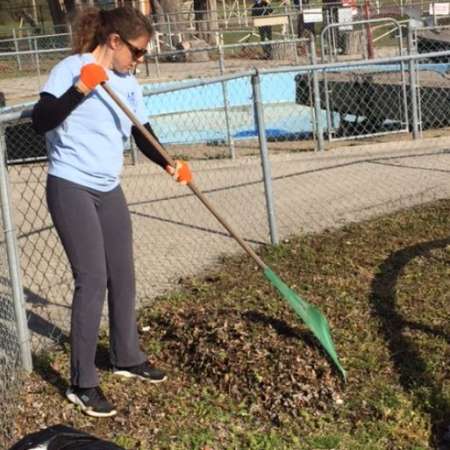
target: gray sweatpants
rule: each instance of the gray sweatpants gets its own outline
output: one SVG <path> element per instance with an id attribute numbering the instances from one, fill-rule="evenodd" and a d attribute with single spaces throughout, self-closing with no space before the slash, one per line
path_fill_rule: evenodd
<path id="1" fill-rule="evenodd" d="M 95 359 L 99 328 L 106 291 L 108 292 L 108 301 L 110 332 L 110 355 L 112 364 L 121 367 L 137 365 L 145 361 L 146 357 L 139 349 L 137 326 L 135 310 L 135 282 L 132 243 L 132 233 L 130 216 L 123 192 L 120 186 L 109 192 L 101 192 L 49 175 L 47 182 L 47 201 L 50 213 L 69 260 L 75 281 L 71 321 L 71 384 L 83 388 L 98 386 L 99 382 L 95 364 Z"/>

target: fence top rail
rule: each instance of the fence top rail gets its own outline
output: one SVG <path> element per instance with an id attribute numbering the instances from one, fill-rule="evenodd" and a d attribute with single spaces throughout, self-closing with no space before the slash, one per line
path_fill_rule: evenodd
<path id="1" fill-rule="evenodd" d="M 187 82 L 183 82 L 177 85 L 173 86 L 167 86 L 159 88 L 154 89 L 146 88 L 143 95 L 157 95 L 187 89 L 199 87 L 208 85 L 218 83 L 229 81 L 240 78 L 250 77 L 256 73 L 256 69 L 252 69 L 247 71 L 224 75 L 205 79 L 198 80 L 194 80 Z"/>
<path id="2" fill-rule="evenodd" d="M 254 69 L 249 71 L 232 74 L 224 75 L 203 80 L 192 80 L 192 81 L 173 86 L 169 86 L 158 88 L 153 90 L 145 88 L 144 95 L 155 95 L 173 92 L 180 90 L 199 87 L 240 78 L 252 76 L 256 73 Z M 10 122 L 16 120 L 30 118 L 32 111 L 32 106 L 29 105 L 25 105 L 21 107 L 17 107 L 17 111 L 3 112 L 5 113 L 0 112 L 0 125 L 6 122 Z"/>
<path id="3" fill-rule="evenodd" d="M 28 105 L 23 105 L 19 110 L 11 112 L 0 113 L 0 125 L 3 125 L 5 123 L 18 120 L 20 119 L 24 119 L 31 118 L 32 110 L 32 106 Z"/>
<path id="4" fill-rule="evenodd" d="M 60 33 L 44 35 L 32 35 L 12 38 L 0 39 L 0 43 L 12 42 L 19 41 L 27 41 L 37 39 L 35 40 L 53 38 L 64 36 L 66 37 L 71 36 L 71 33 L 66 32 L 64 33 Z"/>
<path id="5" fill-rule="evenodd" d="M 224 51 L 228 49 L 261 46 L 261 42 L 252 42 L 233 44 L 227 44 L 219 46 L 210 46 L 201 48 L 193 49 L 173 50 L 165 52 L 159 52 L 147 55 L 148 58 L 171 56 L 178 54 L 193 53 L 208 51 L 216 51 L 223 47 Z M 0 52 L 0 57 L 8 57 L 41 53 L 65 52 L 73 50 L 71 47 L 62 47 L 60 48 L 43 49 L 33 50 L 16 51 L 4 52 Z M 304 43 L 309 40 L 306 38 L 291 38 L 287 39 L 265 41 L 264 44 L 283 44 Z"/>
<path id="6" fill-rule="evenodd" d="M 35 55 L 36 53 L 41 54 L 51 53 L 58 52 L 64 53 L 72 50 L 72 48 L 66 47 L 62 48 L 43 49 L 35 50 L 16 51 L 12 52 L 0 52 L 0 57 L 10 57 L 26 55 Z"/>

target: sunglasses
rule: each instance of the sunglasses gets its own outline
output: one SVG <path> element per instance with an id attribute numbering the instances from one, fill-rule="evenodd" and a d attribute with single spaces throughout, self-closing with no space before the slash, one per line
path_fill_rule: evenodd
<path id="1" fill-rule="evenodd" d="M 122 41 L 126 44 L 130 51 L 134 60 L 137 60 L 141 58 L 148 53 L 146 48 L 139 48 L 135 46 L 125 39 L 118 33 L 117 33 Z"/>

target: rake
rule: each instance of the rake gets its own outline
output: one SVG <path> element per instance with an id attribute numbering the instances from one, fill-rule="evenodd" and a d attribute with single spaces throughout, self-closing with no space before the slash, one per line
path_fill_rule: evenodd
<path id="1" fill-rule="evenodd" d="M 342 375 L 344 380 L 346 380 L 346 372 L 340 363 L 332 340 L 328 323 L 326 319 L 317 307 L 308 303 L 300 297 L 281 280 L 270 268 L 236 232 L 232 228 L 216 210 L 202 192 L 197 188 L 192 181 L 187 184 L 190 189 L 219 222 L 240 245 L 245 251 L 256 263 L 263 272 L 265 276 L 309 328 L 319 341 Z M 106 83 L 100 84 L 113 100 L 127 116 L 133 124 L 157 150 L 170 166 L 175 167 L 175 162 L 158 141 L 154 138 L 129 109 Z"/>

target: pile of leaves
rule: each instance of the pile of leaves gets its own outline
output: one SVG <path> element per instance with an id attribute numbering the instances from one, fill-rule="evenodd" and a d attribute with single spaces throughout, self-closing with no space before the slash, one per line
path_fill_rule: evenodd
<path id="1" fill-rule="evenodd" d="M 218 308 L 211 305 L 187 305 L 163 312 L 152 320 L 152 332 L 162 337 L 164 345 L 164 359 L 194 377 L 198 382 L 209 383 L 239 402 L 244 402 L 253 414 L 270 419 L 275 424 L 279 424 L 284 416 L 297 417 L 305 406 L 311 406 L 318 411 L 323 411 L 330 405 L 340 401 L 340 380 L 310 333 L 299 324 L 291 326 L 283 320 L 278 319 L 252 309 L 240 310 L 229 307 Z"/>

